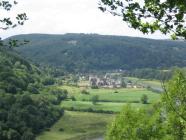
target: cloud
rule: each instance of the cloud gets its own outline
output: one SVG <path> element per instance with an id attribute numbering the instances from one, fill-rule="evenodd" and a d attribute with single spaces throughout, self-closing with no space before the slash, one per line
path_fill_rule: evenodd
<path id="1" fill-rule="evenodd" d="M 2 31 L 1 37 L 5 38 L 10 36 L 19 34 L 38 33 L 58 34 L 71 33 L 93 33 L 113 35 L 138 36 L 139 37 L 149 37 L 148 35 L 144 35 L 138 31 L 135 30 L 128 27 L 126 23 L 123 22 L 121 18 L 113 16 L 107 13 L 102 13 L 98 8 L 98 0 L 54 0 L 50 1 L 44 0 L 36 0 L 38 1 L 30 0 L 18 0 L 19 4 L 13 9 L 12 13 L 26 12 L 29 18 L 26 22 L 24 26 L 20 26 L 14 29 L 9 30 L 5 31 Z M 160 33 L 158 33 L 149 36 L 152 38 L 168 38 Z"/>

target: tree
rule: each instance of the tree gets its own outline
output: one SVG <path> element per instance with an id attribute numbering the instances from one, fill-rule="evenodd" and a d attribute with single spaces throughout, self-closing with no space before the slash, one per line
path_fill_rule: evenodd
<path id="1" fill-rule="evenodd" d="M 25 133 L 24 131 L 22 138 L 21 136 L 21 140 L 35 140 L 35 136 L 32 132 L 28 131 L 26 131 Z"/>
<path id="2" fill-rule="evenodd" d="M 26 13 L 21 13 L 17 14 L 14 18 L 8 17 L 0 17 L 0 30 L 8 30 L 8 29 L 17 27 L 19 25 L 23 25 L 26 20 L 28 20 Z M 9 14 L 10 14 L 10 10 L 13 9 L 11 8 L 18 4 L 18 2 L 14 0 L 0 0 L 0 10 L 8 11 L 6 12 Z M 3 46 L 14 47 L 18 46 L 18 40 L 9 40 L 8 44 L 4 44 L 2 40 L 1 39 L 0 37 L 0 47 Z M 24 44 L 28 42 L 26 41 L 23 42 L 19 44 Z"/>
<path id="3" fill-rule="evenodd" d="M 5 30 L 12 28 L 14 28 L 18 25 L 23 25 L 25 20 L 27 20 L 28 19 L 26 15 L 26 13 L 19 13 L 21 14 L 17 14 L 17 16 L 13 19 L 9 17 L 4 17 L 1 19 L 0 20 L 0 29 Z M 12 8 L 14 6 L 19 3 L 16 2 L 18 1 L 10 0 L 0 0 L 0 9 L 2 9 L 9 12 Z"/>
<path id="4" fill-rule="evenodd" d="M 165 134 L 166 130 L 162 128 L 164 124 L 165 126 L 165 122 L 162 122 L 161 119 L 161 115 L 159 112 L 151 111 L 153 113 L 148 113 L 148 111 L 144 110 L 137 110 L 133 108 L 129 105 L 128 105 L 126 106 L 125 106 L 121 113 L 120 113 L 108 128 L 106 135 L 106 140 L 155 140 L 159 139 L 158 140 L 166 139 L 166 135 Z"/>
<path id="5" fill-rule="evenodd" d="M 113 15 L 122 17 L 123 21 L 127 22 L 130 28 L 131 27 L 137 29 L 144 33 L 144 34 L 149 33 L 153 33 L 158 30 L 160 31 L 164 34 L 166 34 L 170 33 L 173 39 L 177 39 L 177 37 L 180 37 L 186 39 L 186 19 L 185 21 L 186 13 L 186 0 L 144 0 L 144 2 L 136 2 L 136 0 L 100 0 L 99 7 L 103 12 L 107 11 L 111 13 Z"/>
<path id="6" fill-rule="evenodd" d="M 163 101 L 167 111 L 168 117 L 168 121 L 170 126 L 170 130 L 169 128 L 171 134 L 174 139 L 184 140 L 186 128 L 186 78 L 181 71 L 179 71 L 174 75 L 173 79 L 168 82 L 167 86 L 164 86 L 165 92 L 163 96 Z"/>
<path id="7" fill-rule="evenodd" d="M 163 102 L 164 102 L 166 106 L 168 111 L 174 112 L 185 121 L 186 121 L 186 79 L 182 72 L 180 71 L 178 71 L 174 76 L 168 83 L 167 86 L 164 86 L 165 93 L 163 97 Z"/>
<path id="8" fill-rule="evenodd" d="M 145 94 L 143 94 L 141 98 L 141 102 L 144 104 L 147 104 L 148 102 L 148 96 Z"/>
<path id="9" fill-rule="evenodd" d="M 97 95 L 93 96 L 92 96 L 91 100 L 94 105 L 98 102 L 99 96 Z"/>
<path id="10" fill-rule="evenodd" d="M 186 135 L 186 118 L 185 120 L 186 112 L 186 106 L 185 102 L 186 96 L 186 79 L 184 75 L 179 71 L 168 83 L 165 87 L 165 92 L 161 101 L 156 104 L 152 108 L 145 110 L 137 110 L 129 106 L 126 106 L 116 118 L 108 128 L 106 138 L 106 140 L 157 140 L 155 139 L 162 140 L 184 140 Z"/>
<path id="11" fill-rule="evenodd" d="M 121 81 L 121 85 L 124 89 L 125 88 L 127 87 L 127 83 L 126 85 L 125 80 L 123 80 Z"/>
<path id="12" fill-rule="evenodd" d="M 90 94 L 87 90 L 83 89 L 81 92 L 81 94 L 85 94 L 86 95 Z"/>

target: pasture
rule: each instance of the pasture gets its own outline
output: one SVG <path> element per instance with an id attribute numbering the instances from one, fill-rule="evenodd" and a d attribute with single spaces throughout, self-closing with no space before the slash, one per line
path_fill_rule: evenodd
<path id="1" fill-rule="evenodd" d="M 77 112 L 65 111 L 65 115 L 55 124 L 50 128 L 50 130 L 44 132 L 39 135 L 36 140 L 82 140 L 100 137 L 101 135 L 101 138 L 104 134 L 105 133 L 107 124 L 113 120 L 114 116 L 115 115 L 105 114 L 93 113 L 81 112 Z"/>
<path id="2" fill-rule="evenodd" d="M 149 107 L 150 105 L 160 99 L 160 94 L 153 92 L 143 88 L 136 89 L 134 88 L 128 88 L 108 89 L 102 88 L 98 89 L 94 89 L 82 87 L 70 86 L 65 85 L 63 86 L 58 86 L 54 88 L 65 89 L 68 91 L 68 98 L 64 101 L 61 102 L 60 106 L 65 109 L 65 115 L 55 124 L 49 129 L 40 134 L 37 138 L 37 140 L 81 140 L 98 138 L 103 137 L 106 130 L 107 124 L 112 121 L 115 115 L 113 114 L 104 114 L 107 113 L 118 113 L 122 110 L 123 106 L 129 104 L 136 109 Z M 141 104 L 141 98 L 144 94 L 148 96 L 148 104 Z M 94 96 L 98 96 L 97 102 L 93 105 L 92 98 Z M 86 94 L 81 92 L 85 89 Z M 75 98 L 72 101 L 72 95 Z"/>
<path id="3" fill-rule="evenodd" d="M 150 91 L 146 89 L 140 89 L 128 88 L 110 89 L 106 89 L 102 88 L 98 89 L 93 89 L 89 88 L 83 89 L 77 87 L 63 86 L 62 86 L 57 88 L 65 89 L 68 91 L 69 95 L 69 97 L 72 96 L 74 96 L 77 101 L 90 101 L 92 97 L 93 96 L 98 95 L 99 97 L 99 101 L 106 102 L 117 102 L 134 103 L 139 103 L 142 95 L 145 94 L 147 95 L 149 99 L 149 103 L 152 103 L 158 101 L 161 95 L 154 92 Z M 87 94 L 82 94 L 81 92 L 82 90 L 85 90 L 89 93 Z"/>
<path id="4" fill-rule="evenodd" d="M 61 107 L 67 110 L 85 111 L 94 112 L 110 112 L 108 111 L 115 113 L 117 113 L 121 111 L 124 105 L 127 105 L 127 103 L 123 103 L 109 102 L 99 102 L 95 104 L 91 103 L 93 102 L 85 101 L 64 101 L 61 103 Z M 139 108 L 144 107 L 149 105 L 145 105 L 140 103 L 130 103 L 131 106 L 138 109 Z"/>
<path id="5" fill-rule="evenodd" d="M 129 104 L 134 107 L 136 108 L 147 107 L 153 103 L 158 101 L 160 98 L 160 94 L 155 93 L 146 89 L 123 88 L 115 89 L 106 89 L 102 88 L 98 89 L 92 89 L 90 88 L 82 89 L 87 91 L 87 94 L 83 94 L 81 88 L 76 87 L 62 86 L 61 89 L 64 89 L 68 90 L 69 94 L 69 98 L 61 103 L 61 107 L 67 110 L 86 111 L 100 112 L 103 111 L 103 112 L 110 111 L 115 113 L 120 111 L 124 105 Z M 147 95 L 148 99 L 148 104 L 142 104 L 141 102 L 141 98 L 144 94 Z M 94 96 L 98 96 L 98 99 L 96 104 L 92 104 L 92 97 Z M 74 100 L 71 99 L 71 96 L 73 96 Z"/>

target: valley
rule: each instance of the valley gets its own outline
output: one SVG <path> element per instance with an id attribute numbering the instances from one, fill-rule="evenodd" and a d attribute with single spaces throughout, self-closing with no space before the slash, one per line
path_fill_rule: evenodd
<path id="1" fill-rule="evenodd" d="M 91 87 L 87 87 L 88 81 L 79 81 L 77 85 L 81 85 L 81 86 L 68 86 L 70 85 L 55 86 L 51 88 L 63 89 L 68 91 L 68 95 L 67 99 L 61 102 L 60 107 L 65 110 L 65 115 L 49 129 L 40 134 L 37 138 L 37 140 L 51 140 L 49 139 L 61 140 L 62 137 L 65 140 L 92 140 L 98 138 L 102 139 L 105 134 L 107 126 L 111 123 L 115 116 L 122 110 L 124 106 L 130 104 L 134 109 L 146 108 L 150 107 L 160 99 L 160 94 L 151 91 L 144 88 L 104 88 L 92 89 Z M 143 95 L 147 95 L 148 99 L 148 103 L 144 104 L 141 100 Z M 157 81 L 148 81 L 148 83 L 156 83 L 157 85 L 161 84 Z M 98 97 L 96 102 L 94 104 L 92 100 L 96 96 Z M 85 83 L 83 84 L 83 88 L 81 83 Z M 131 78 L 134 79 L 136 78 Z"/>
<path id="2" fill-rule="evenodd" d="M 31 140 L 103 140 L 107 134 L 108 128 L 112 127 L 114 121 L 127 107 L 133 109 L 133 114 L 135 111 L 140 113 L 146 111 L 153 114 L 155 108 L 160 105 L 164 91 L 162 84 L 166 83 L 172 77 L 177 68 L 185 74 L 186 73 L 185 56 L 186 49 L 184 44 L 180 45 L 180 42 L 174 42 L 174 48 L 169 41 L 159 41 L 160 45 L 156 46 L 157 41 L 138 38 L 92 35 L 76 34 L 58 35 L 30 35 L 12 37 L 20 40 L 23 39 L 30 40 L 30 43 L 15 49 L 8 49 L 2 48 L 0 55 L 0 98 L 0 106 L 3 110 L 0 110 L 0 124 L 4 127 L 0 128 L 8 135 L 0 134 L 0 138 L 7 138 L 11 132 L 12 136 L 16 135 L 16 139 L 31 138 Z M 156 61 L 151 61 L 151 54 L 157 53 L 157 57 L 153 56 Z M 139 45 L 133 45 L 129 42 L 135 40 Z M 167 56 L 166 51 L 171 52 L 171 59 Z M 13 117 L 13 113 L 18 114 L 17 117 Z M 170 44 L 170 48 L 163 47 Z M 175 47 L 179 48 L 175 54 Z M 163 61 L 160 66 L 158 61 Z M 130 57 L 128 53 L 134 53 Z M 144 119 L 139 116 L 139 120 Z M 16 122 L 13 126 L 12 122 Z M 179 57 L 176 56 L 179 52 Z"/>

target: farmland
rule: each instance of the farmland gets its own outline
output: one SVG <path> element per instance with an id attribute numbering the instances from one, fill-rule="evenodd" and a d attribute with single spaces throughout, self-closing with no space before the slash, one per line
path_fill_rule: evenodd
<path id="1" fill-rule="evenodd" d="M 64 116 L 54 125 L 49 130 L 42 133 L 37 137 L 37 140 L 50 140 L 52 139 L 57 140 L 61 140 L 62 137 L 65 140 L 82 140 L 103 137 L 106 130 L 106 126 L 114 119 L 115 113 L 119 113 L 125 105 L 129 104 L 133 107 L 137 109 L 142 108 L 147 108 L 160 99 L 160 94 L 151 91 L 144 88 L 113 88 L 109 89 L 107 88 L 103 88 L 93 89 L 89 87 L 83 87 L 63 85 L 64 86 L 57 86 L 52 88 L 67 90 L 68 92 L 68 96 L 66 100 L 61 102 L 60 107 L 66 110 Z M 141 101 L 141 97 L 146 94 L 148 98 L 148 103 L 144 105 Z M 98 97 L 96 103 L 91 102 L 94 96 Z"/>
<path id="2" fill-rule="evenodd" d="M 84 112 L 76 112 L 66 111 L 64 116 L 52 127 L 51 127 L 49 131 L 46 131 L 39 136 L 38 135 L 37 140 L 83 140 L 85 139 L 99 137 L 99 136 L 104 134 L 106 129 L 107 124 L 112 121 L 114 116 L 109 114 L 90 113 Z"/>

